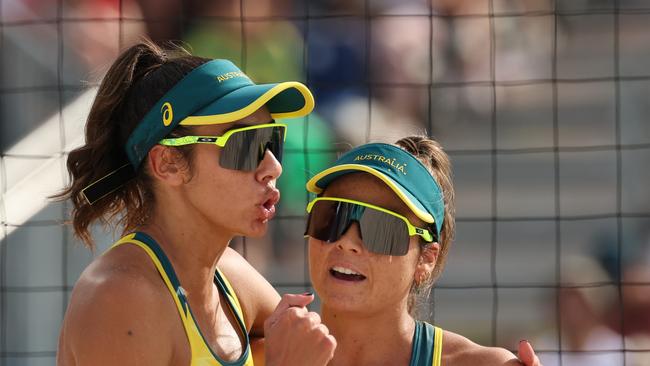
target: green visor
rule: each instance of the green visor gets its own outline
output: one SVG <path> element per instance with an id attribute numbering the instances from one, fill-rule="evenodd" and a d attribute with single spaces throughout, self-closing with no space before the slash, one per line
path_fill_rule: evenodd
<path id="1" fill-rule="evenodd" d="M 434 227 L 436 237 L 440 237 L 444 218 L 444 201 L 440 187 L 426 167 L 414 156 L 400 147 L 383 143 L 369 143 L 355 148 L 342 155 L 332 166 L 318 173 L 307 182 L 307 190 L 320 195 L 327 187 L 327 186 L 338 178 L 349 173 L 362 172 L 370 174 L 378 178 L 396 194 L 418 218 Z"/>
<path id="2" fill-rule="evenodd" d="M 137 168 L 146 156 L 149 150 L 179 125 L 187 126 L 221 124 L 230 123 L 241 119 L 251 114 L 266 104 L 273 119 L 302 116 L 310 113 L 314 106 L 313 96 L 305 86 L 298 82 L 289 82 L 270 84 L 255 84 L 245 74 L 228 60 L 213 60 L 196 68 L 169 91 L 154 105 L 132 133 L 126 143 L 125 150 L 131 164 Z"/>
<path id="3" fill-rule="evenodd" d="M 229 60 L 212 60 L 192 70 L 171 89 L 153 106 L 139 123 L 129 137 L 124 147 L 128 162 L 124 161 L 118 168 L 106 175 L 101 176 L 82 191 L 87 201 L 91 204 L 121 187 L 124 183 L 133 178 L 151 148 L 164 139 L 179 125 L 190 126 L 232 123 L 246 117 L 263 106 L 267 107 L 273 119 L 277 119 L 306 116 L 314 109 L 314 100 L 310 91 L 302 83 L 293 81 L 267 84 L 256 84 Z"/>
<path id="4" fill-rule="evenodd" d="M 414 226 L 407 218 L 399 214 L 381 207 L 358 201 L 348 199 L 332 197 L 319 197 L 308 204 L 307 209 L 309 213 L 305 235 L 330 243 L 338 241 L 347 231 L 353 223 L 357 222 L 364 247 L 369 251 L 376 254 L 402 256 L 407 254 L 411 236 L 419 236 L 426 242 L 433 242 L 438 240 L 427 229 Z"/>

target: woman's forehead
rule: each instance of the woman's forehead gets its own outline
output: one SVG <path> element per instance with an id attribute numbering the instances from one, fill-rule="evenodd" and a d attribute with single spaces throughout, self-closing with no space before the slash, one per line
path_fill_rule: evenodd
<path id="1" fill-rule="evenodd" d="M 324 195 L 327 196 L 343 195 L 347 198 L 362 200 L 370 198 L 374 198 L 375 202 L 380 202 L 386 204 L 392 203 L 396 208 L 401 201 L 392 191 L 392 190 L 377 178 L 367 173 L 361 172 L 356 172 L 343 175 L 337 178 L 330 183 L 325 190 Z"/>
<path id="2" fill-rule="evenodd" d="M 370 174 L 362 172 L 356 172 L 343 175 L 337 178 L 328 185 L 322 196 L 346 198 L 373 204 L 400 214 L 406 217 L 414 224 L 423 224 L 398 196 L 383 182 L 378 178 Z"/>

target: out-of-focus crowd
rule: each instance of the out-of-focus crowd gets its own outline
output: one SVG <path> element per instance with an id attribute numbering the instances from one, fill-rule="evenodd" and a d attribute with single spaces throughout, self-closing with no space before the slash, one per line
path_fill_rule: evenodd
<path id="1" fill-rule="evenodd" d="M 346 148 L 371 140 L 392 140 L 411 133 L 424 132 L 434 135 L 450 151 L 452 158 L 468 151 L 484 151 L 487 156 L 499 149 L 540 149 L 567 146 L 612 146 L 622 142 L 616 139 L 613 107 L 602 112 L 602 96 L 614 94 L 617 72 L 641 68 L 599 53 L 612 36 L 609 1 L 581 0 L 560 3 L 554 10 L 553 1 L 421 0 L 223 0 L 211 1 L 189 0 L 1 0 L 2 49 L 0 77 L 2 94 L 0 148 L 4 151 L 96 82 L 121 49 L 144 35 L 158 42 L 181 42 L 197 56 L 231 59 L 256 81 L 299 80 L 307 83 L 315 95 L 317 107 L 308 124 L 290 127 L 280 188 L 283 192 L 278 221 L 265 245 L 245 245 L 250 261 L 275 282 L 288 282 L 295 277 L 305 278 L 301 219 L 304 214 L 306 180 Z M 536 348 L 546 366 L 560 363 L 567 365 L 619 365 L 626 356 L 626 365 L 650 365 L 650 222 L 642 217 L 633 225 L 616 225 L 593 231 L 581 249 L 559 257 L 560 269 L 548 268 L 549 283 L 560 287 L 548 301 L 548 322 L 561 328 L 539 324 L 532 332 L 514 335 L 557 346 Z M 646 58 L 648 23 L 640 23 L 619 33 L 628 41 L 619 43 L 618 52 L 628 52 L 642 61 Z M 476 216 L 477 208 L 473 195 L 491 182 L 479 179 L 460 185 L 458 221 Z M 595 82 L 606 83 L 603 90 L 564 89 L 552 79 L 600 78 L 602 69 L 610 73 Z M 640 104 L 647 101 L 647 86 L 632 94 L 621 94 L 622 105 L 632 105 L 632 119 L 646 117 Z M 650 142 L 650 127 L 643 123 L 630 123 L 635 128 L 621 132 L 633 143 Z M 646 195 L 630 201 L 634 212 L 650 212 L 650 198 Z M 581 8 L 604 11 L 583 17 L 569 13 Z M 587 177 L 568 190 L 580 191 L 592 182 Z M 549 193 L 540 195 L 545 201 L 558 194 L 550 184 Z M 637 161 L 639 168 L 650 161 L 648 153 Z M 588 212 L 590 202 L 575 205 Z M 567 11 L 567 16 L 556 17 L 553 11 Z M 512 170 L 505 177 L 517 177 L 521 173 Z M 549 235 L 549 247 L 554 247 L 554 235 Z M 472 174 L 457 170 L 457 177 Z M 554 118 L 561 126 L 554 129 Z M 448 266 L 455 266 L 453 255 Z"/>

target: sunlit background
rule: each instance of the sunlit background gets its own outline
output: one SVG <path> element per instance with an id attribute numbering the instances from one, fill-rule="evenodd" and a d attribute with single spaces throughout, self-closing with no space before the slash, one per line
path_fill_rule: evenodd
<path id="1" fill-rule="evenodd" d="M 64 163 L 67 153 L 82 143 L 85 119 L 100 79 L 119 51 L 146 35 L 157 41 L 180 40 L 198 56 L 231 59 L 257 82 L 300 80 L 308 85 L 316 97 L 316 111 L 305 119 L 291 120 L 281 186 L 283 198 L 269 235 L 264 240 L 236 239 L 232 244 L 282 292 L 302 292 L 310 288 L 303 235 L 306 180 L 340 153 L 367 140 L 391 142 L 411 133 L 428 133 L 442 143 L 452 158 L 457 196 L 457 235 L 445 271 L 422 310 L 428 320 L 480 343 L 515 349 L 519 339 L 530 339 L 545 365 L 650 365 L 650 75 L 650 1 L 616 0 L 224 0 L 220 1 L 142 0 L 0 0 L 0 221 L 0 365 L 54 365 L 60 326 L 72 287 L 83 268 L 120 235 L 97 227 L 94 231 L 99 248 L 94 254 L 83 247 L 62 223 L 68 216 L 69 204 L 51 203 L 46 197 L 60 190 L 67 180 Z"/>

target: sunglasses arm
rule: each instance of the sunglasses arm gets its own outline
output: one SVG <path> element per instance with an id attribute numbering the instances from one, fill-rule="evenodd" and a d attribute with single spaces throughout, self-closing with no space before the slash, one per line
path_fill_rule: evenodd
<path id="1" fill-rule="evenodd" d="M 407 223 L 408 227 L 409 235 L 412 236 L 417 235 L 421 237 L 427 242 L 433 242 L 434 240 L 433 236 L 432 235 L 429 230 L 421 228 L 416 227 L 412 225 L 409 223 Z"/>

